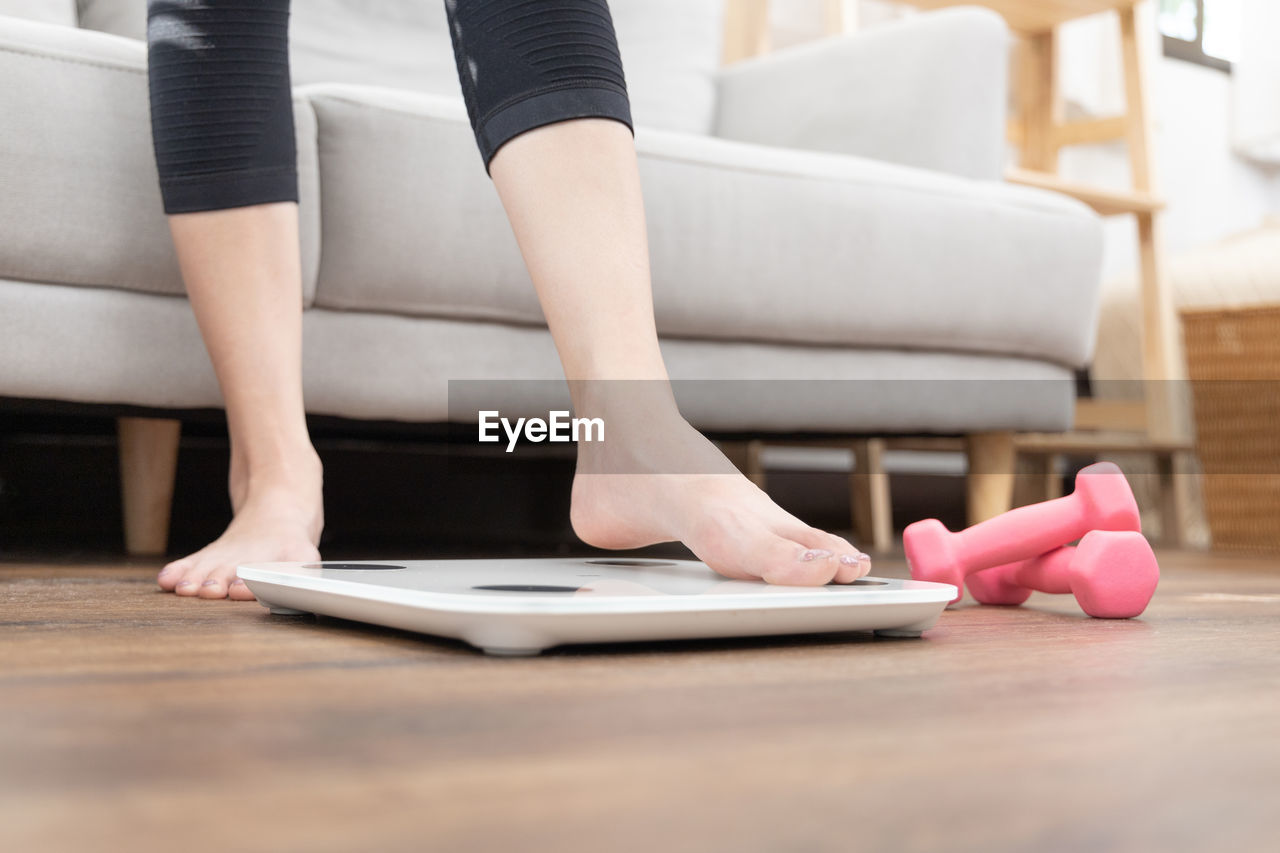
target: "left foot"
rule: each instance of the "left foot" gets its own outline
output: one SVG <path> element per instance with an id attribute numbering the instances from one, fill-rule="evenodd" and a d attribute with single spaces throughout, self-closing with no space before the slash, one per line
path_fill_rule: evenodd
<path id="1" fill-rule="evenodd" d="M 269 479 L 260 477 L 252 486 L 245 472 L 232 468 L 231 487 L 234 518 L 219 538 L 197 552 L 166 565 L 158 577 L 159 586 L 178 595 L 215 599 L 253 600 L 254 596 L 236 576 L 236 567 L 243 563 L 285 561 L 309 562 L 320 559 L 317 547 L 323 523 L 321 464 L 314 452 L 300 453 L 296 460 L 278 468 L 283 473 Z"/>

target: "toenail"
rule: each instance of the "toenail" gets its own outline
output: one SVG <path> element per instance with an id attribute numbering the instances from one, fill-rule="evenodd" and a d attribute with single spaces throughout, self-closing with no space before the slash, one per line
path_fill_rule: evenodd
<path id="1" fill-rule="evenodd" d="M 191 581 L 187 580 L 183 580 L 177 584 L 177 588 L 190 587 L 194 585 Z"/>
<path id="2" fill-rule="evenodd" d="M 218 580 L 210 578 L 205 580 L 201 585 L 203 587 L 208 587 L 217 585 L 220 583 Z"/>
<path id="3" fill-rule="evenodd" d="M 799 557 L 800 561 L 808 562 L 817 559 L 825 559 L 833 556 L 833 552 L 817 549 L 807 549 Z"/>
<path id="4" fill-rule="evenodd" d="M 839 559 L 842 564 L 847 565 L 856 565 L 860 563 L 864 555 L 860 555 L 856 556 L 848 554 L 842 554 Z"/>
<path id="5" fill-rule="evenodd" d="M 170 568 L 163 568 L 159 573 L 158 577 L 163 577 L 168 575 L 172 572 Z"/>

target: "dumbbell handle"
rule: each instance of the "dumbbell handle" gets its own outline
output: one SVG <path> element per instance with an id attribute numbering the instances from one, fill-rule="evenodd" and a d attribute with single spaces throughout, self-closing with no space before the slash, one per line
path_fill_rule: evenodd
<path id="1" fill-rule="evenodd" d="M 954 534 L 955 553 L 960 564 L 973 571 L 1026 560 L 1028 554 L 1042 554 L 1081 537 L 1091 529 L 1091 523 L 1078 496 L 1073 494 L 1041 503 L 1020 507 Z"/>
<path id="2" fill-rule="evenodd" d="M 1035 591 L 1053 594 L 1071 594 L 1071 565 L 1076 555 L 1076 548 L 1072 546 L 1061 546 L 1037 557 L 1010 564 L 1003 565 L 986 571 L 1000 574 L 1003 581 Z"/>

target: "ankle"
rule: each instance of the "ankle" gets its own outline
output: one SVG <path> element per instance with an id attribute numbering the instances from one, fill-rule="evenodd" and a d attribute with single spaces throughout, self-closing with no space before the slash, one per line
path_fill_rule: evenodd
<path id="1" fill-rule="evenodd" d="M 246 459 L 238 466 L 233 462 L 231 473 L 233 497 L 239 494 L 242 502 L 253 496 L 279 492 L 296 493 L 302 491 L 318 491 L 322 485 L 323 475 L 323 466 L 318 454 L 308 445 L 303 449 L 298 449 L 291 452 L 262 456 Z"/>
<path id="2" fill-rule="evenodd" d="M 677 408 L 670 382 L 663 379 L 615 379 L 569 380 L 570 390 L 576 415 L 583 417 L 600 417 L 623 428 L 632 424 L 648 423 L 651 428 L 659 428 L 672 422 L 683 419 Z"/>
<path id="3" fill-rule="evenodd" d="M 644 380 L 668 382 L 668 376 L 656 336 L 627 337 L 614 334 L 594 342 L 585 342 L 572 349 L 562 350 L 561 355 L 565 376 L 571 381 L 599 382 Z"/>

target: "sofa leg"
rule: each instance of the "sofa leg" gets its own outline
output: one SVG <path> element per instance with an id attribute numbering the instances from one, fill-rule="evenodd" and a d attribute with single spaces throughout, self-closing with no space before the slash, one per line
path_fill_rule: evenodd
<path id="1" fill-rule="evenodd" d="M 117 419 L 117 426 L 126 552 L 133 556 L 155 556 L 166 552 L 181 425 L 180 420 L 122 417 Z"/>
<path id="2" fill-rule="evenodd" d="M 889 551 L 893 544 L 892 513 L 889 478 L 883 466 L 884 439 L 880 438 L 855 439 L 852 445 L 855 466 L 850 479 L 850 493 L 853 525 L 858 545 L 879 552 Z"/>
<path id="3" fill-rule="evenodd" d="M 1160 516 L 1160 544 L 1166 547 L 1183 548 L 1189 544 L 1183 520 L 1190 513 L 1184 508 L 1190 503 L 1189 497 L 1177 475 L 1177 460 L 1173 452 L 1157 452 L 1155 456 L 1158 480 Z"/>
<path id="4" fill-rule="evenodd" d="M 1013 433 L 1006 431 L 969 434 L 966 439 L 968 461 L 967 490 L 968 523 L 972 525 L 1008 511 L 1012 506 L 1016 456 Z"/>
<path id="5" fill-rule="evenodd" d="M 1058 456 L 1052 453 L 1022 453 L 1016 460 L 1016 468 L 1017 476 L 1014 491 L 1013 506 L 1019 506 L 1051 500 L 1062 496 L 1062 478 L 1057 472 L 1056 467 Z"/>

